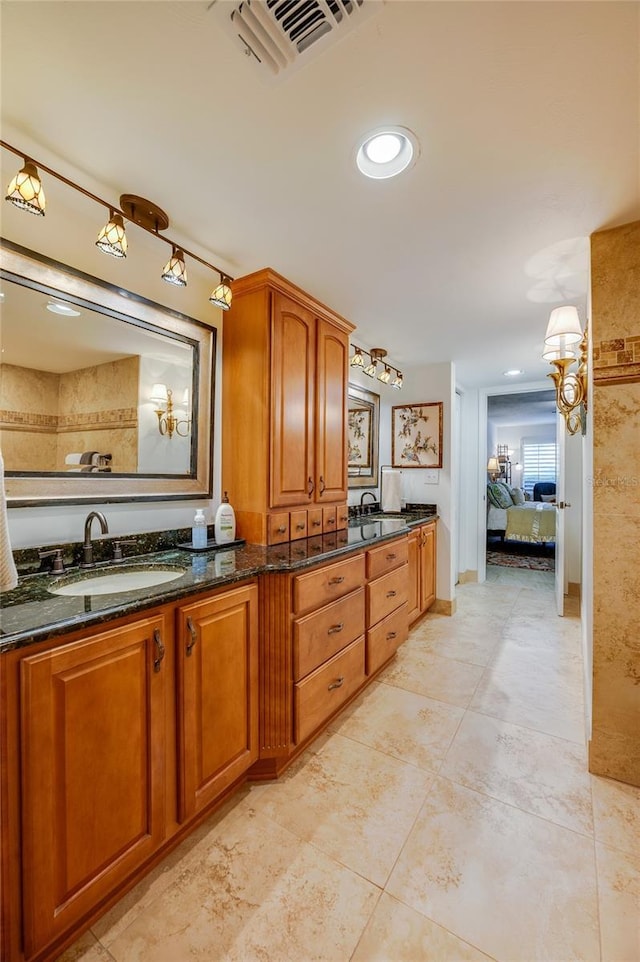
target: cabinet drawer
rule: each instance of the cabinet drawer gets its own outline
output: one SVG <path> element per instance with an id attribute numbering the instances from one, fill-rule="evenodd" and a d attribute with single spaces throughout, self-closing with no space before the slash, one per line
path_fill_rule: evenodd
<path id="1" fill-rule="evenodd" d="M 348 521 L 349 517 L 348 512 L 348 506 L 345 504 L 338 506 L 337 511 L 337 530 L 345 530 L 348 526 Z"/>
<path id="2" fill-rule="evenodd" d="M 323 533 L 331 533 L 337 531 L 337 509 L 335 505 L 331 505 L 322 508 L 323 526 Z"/>
<path id="3" fill-rule="evenodd" d="M 293 649 L 294 680 L 298 681 L 365 632 L 365 592 L 363 587 L 355 592 L 306 616 L 295 621 L 293 636 L 294 640 Z"/>
<path id="4" fill-rule="evenodd" d="M 293 609 L 295 614 L 301 614 L 316 609 L 353 591 L 365 583 L 365 565 L 364 554 L 359 554 L 343 561 L 324 566 L 306 574 L 296 576 L 293 581 Z"/>
<path id="5" fill-rule="evenodd" d="M 367 675 L 371 675 L 387 661 L 407 638 L 408 634 L 408 604 L 406 602 L 368 631 L 366 637 L 366 667 Z"/>
<path id="6" fill-rule="evenodd" d="M 367 576 L 369 580 L 375 579 L 388 572 L 408 562 L 408 544 L 407 537 L 383 544 L 366 552 L 366 566 Z"/>
<path id="7" fill-rule="evenodd" d="M 290 537 L 291 540 L 296 540 L 302 538 L 306 538 L 308 534 L 307 512 L 305 508 L 301 510 L 290 512 L 290 521 L 289 525 Z"/>
<path id="8" fill-rule="evenodd" d="M 367 587 L 367 625 L 371 627 L 398 607 L 408 601 L 408 565 L 404 564 L 403 566 L 392 571 L 371 583 Z"/>
<path id="9" fill-rule="evenodd" d="M 294 686 L 295 730 L 295 742 L 300 743 L 315 731 L 361 687 L 365 680 L 364 666 L 365 648 L 365 640 L 362 636 L 311 674 Z"/>
<path id="10" fill-rule="evenodd" d="M 289 541 L 289 512 L 282 512 L 284 513 L 273 514 L 268 517 L 268 544 L 277 544 Z"/>
<path id="11" fill-rule="evenodd" d="M 312 508 L 308 509 L 307 514 L 308 536 L 310 537 L 316 535 L 322 534 L 323 526 L 323 509 L 321 508 Z"/>

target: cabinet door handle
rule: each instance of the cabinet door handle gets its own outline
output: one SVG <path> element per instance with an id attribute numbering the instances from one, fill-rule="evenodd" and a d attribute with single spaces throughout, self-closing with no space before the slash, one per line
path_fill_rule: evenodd
<path id="1" fill-rule="evenodd" d="M 190 638 L 186 646 L 186 655 L 190 656 L 197 641 L 197 632 L 192 620 L 191 617 L 188 617 L 186 623 L 187 630 L 189 634 Z"/>
<path id="2" fill-rule="evenodd" d="M 320 495 L 322 495 L 326 489 L 326 485 L 323 476 L 321 475 L 319 479 L 320 485 Z"/>
<path id="3" fill-rule="evenodd" d="M 340 623 L 330 627 L 328 630 L 328 634 L 338 633 L 342 631 L 344 627 L 344 623 Z"/>
<path id="4" fill-rule="evenodd" d="M 154 643 L 156 647 L 156 657 L 153 664 L 153 669 L 156 674 L 161 671 L 161 663 L 165 655 L 165 648 L 163 644 L 160 630 L 156 628 L 153 633 Z"/>
<path id="5" fill-rule="evenodd" d="M 386 597 L 388 598 L 392 598 L 396 596 L 397 592 L 395 590 L 391 590 L 387 592 Z"/>
<path id="6" fill-rule="evenodd" d="M 311 476 L 309 476 L 308 481 L 308 494 L 310 497 L 313 493 L 314 489 L 314 484 L 313 480 Z"/>
<path id="7" fill-rule="evenodd" d="M 396 554 L 394 553 L 391 553 L 387 554 L 386 558 L 388 561 L 395 560 L 396 556 Z"/>
<path id="8" fill-rule="evenodd" d="M 339 688 L 343 685 L 344 681 L 344 676 L 341 676 L 335 681 L 328 685 L 328 691 L 330 691 Z"/>
<path id="9" fill-rule="evenodd" d="M 344 582 L 345 579 L 344 576 L 338 576 L 331 578 L 329 581 L 329 585 L 338 585 Z"/>
<path id="10" fill-rule="evenodd" d="M 391 631 L 393 632 L 388 632 L 386 637 L 388 641 L 389 640 L 395 639 L 397 634 L 395 631 Z"/>

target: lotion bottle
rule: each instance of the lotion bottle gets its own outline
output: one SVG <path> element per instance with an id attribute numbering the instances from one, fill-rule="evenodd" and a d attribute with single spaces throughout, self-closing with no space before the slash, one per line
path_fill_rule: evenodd
<path id="1" fill-rule="evenodd" d="M 205 517 L 202 509 L 197 509 L 193 522 L 192 529 L 192 546 L 195 548 L 207 548 L 207 526 Z"/>
<path id="2" fill-rule="evenodd" d="M 214 524 L 214 533 L 216 544 L 223 544 L 231 542 L 235 540 L 236 525 L 234 510 L 229 502 L 227 493 L 225 490 L 223 499 L 216 512 Z"/>

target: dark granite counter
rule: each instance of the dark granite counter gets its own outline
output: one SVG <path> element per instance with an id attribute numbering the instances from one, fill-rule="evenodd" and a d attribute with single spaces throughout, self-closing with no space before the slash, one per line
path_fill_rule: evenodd
<path id="1" fill-rule="evenodd" d="M 0 600 L 0 652 L 56 637 L 83 627 L 95 626 L 121 616 L 140 611 L 272 571 L 289 571 L 307 567 L 402 534 L 414 525 L 435 518 L 436 514 L 417 511 L 386 517 L 365 516 L 351 520 L 346 530 L 271 547 L 249 544 L 233 549 L 218 548 L 197 554 L 174 547 L 130 557 L 116 565 L 112 562 L 102 562 L 90 570 L 92 574 L 109 571 L 135 571 L 148 566 L 183 567 L 185 572 L 174 581 L 154 586 L 108 594 L 86 594 L 78 596 L 53 595 L 50 589 L 73 580 L 81 580 L 87 573 L 71 567 L 62 575 L 40 573 L 23 576 L 14 590 L 3 594 Z"/>

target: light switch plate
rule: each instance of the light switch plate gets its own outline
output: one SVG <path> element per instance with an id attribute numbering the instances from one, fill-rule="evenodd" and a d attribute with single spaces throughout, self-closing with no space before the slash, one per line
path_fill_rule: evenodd
<path id="1" fill-rule="evenodd" d="M 425 470 L 423 476 L 424 480 L 424 484 L 439 484 L 439 474 L 438 470 L 432 469 L 434 470 Z"/>

